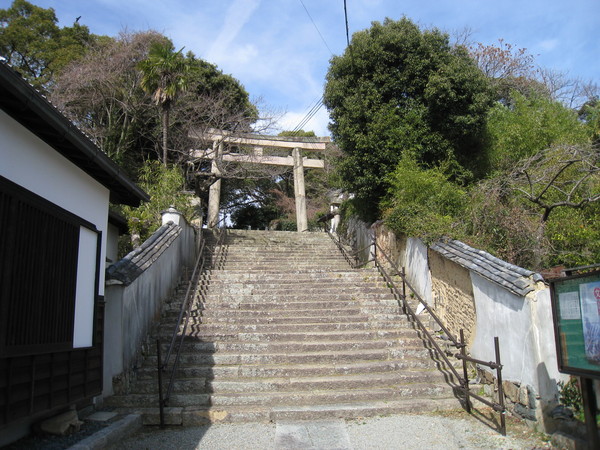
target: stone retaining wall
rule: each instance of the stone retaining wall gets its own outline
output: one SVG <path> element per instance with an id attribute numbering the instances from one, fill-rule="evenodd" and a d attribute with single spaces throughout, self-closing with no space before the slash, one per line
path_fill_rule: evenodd
<path id="1" fill-rule="evenodd" d="M 470 274 L 467 269 L 443 257 L 439 253 L 429 250 L 428 259 L 432 282 L 432 289 L 433 305 L 437 315 L 454 335 L 458 337 L 462 328 L 464 330 L 465 340 L 468 345 L 472 344 L 475 335 L 476 319 L 476 311 Z"/>
<path id="2" fill-rule="evenodd" d="M 547 429 L 547 414 L 558 402 L 559 395 L 557 383 L 569 378 L 558 372 L 549 290 L 539 275 L 507 263 L 458 241 L 441 241 L 429 247 L 417 239 L 404 236 L 397 237 L 380 222 L 371 226 L 354 220 L 349 231 L 360 234 L 362 243 L 370 236 L 375 236 L 379 244 L 400 268 L 405 266 L 407 280 L 456 337 L 463 328 L 469 352 L 474 358 L 489 361 L 495 360 L 494 337 L 499 337 L 506 403 L 511 412 L 538 425 L 542 429 Z M 494 372 L 486 368 L 477 368 L 479 378 L 490 396 L 498 395 Z"/>

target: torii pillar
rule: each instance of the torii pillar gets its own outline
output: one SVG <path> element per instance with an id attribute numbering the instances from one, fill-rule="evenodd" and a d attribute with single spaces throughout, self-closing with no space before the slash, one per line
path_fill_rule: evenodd
<path id="1" fill-rule="evenodd" d="M 294 180 L 295 204 L 297 221 L 297 232 L 303 232 L 308 230 L 305 189 L 303 159 L 299 148 L 294 148 L 292 153 L 294 164 L 293 166 Z"/>
<path id="2" fill-rule="evenodd" d="M 221 177 L 221 172 L 218 165 L 218 162 L 223 153 L 223 145 L 222 141 L 218 143 L 214 140 L 213 145 L 213 152 L 215 156 L 212 160 L 211 167 L 211 172 L 217 176 L 217 180 L 209 187 L 209 195 L 207 224 L 208 228 L 215 228 L 219 221 L 221 186 L 222 182 Z"/>
<path id="3" fill-rule="evenodd" d="M 330 138 L 306 138 L 310 141 L 296 138 L 255 135 L 236 135 L 220 130 L 212 130 L 207 134 L 213 142 L 212 153 L 204 150 L 191 150 L 191 155 L 197 158 L 212 159 L 211 172 L 219 179 L 210 186 L 207 223 L 208 228 L 213 228 L 217 226 L 219 218 L 221 183 L 222 174 L 218 166 L 221 161 L 293 167 L 294 178 L 295 204 L 297 220 L 297 231 L 302 232 L 308 230 L 304 174 L 304 167 L 321 169 L 325 167 L 323 160 L 315 159 L 305 159 L 301 153 L 302 148 L 313 151 L 324 151 Z M 224 155 L 223 143 L 233 144 L 237 146 L 254 146 L 254 154 L 228 153 Z M 275 156 L 263 155 L 262 147 L 284 149 L 293 149 L 292 156 Z"/>

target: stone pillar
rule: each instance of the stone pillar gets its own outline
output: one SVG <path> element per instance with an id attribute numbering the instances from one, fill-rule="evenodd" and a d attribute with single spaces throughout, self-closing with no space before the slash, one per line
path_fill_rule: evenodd
<path id="1" fill-rule="evenodd" d="M 307 219 L 305 189 L 304 172 L 302 156 L 299 148 L 294 148 L 293 152 L 294 168 L 294 179 L 295 201 L 297 221 L 297 228 L 298 232 L 308 231 Z"/>
<path id="2" fill-rule="evenodd" d="M 330 207 L 330 211 L 333 216 L 331 220 L 330 229 L 331 233 L 337 233 L 337 229 L 341 221 L 341 218 L 339 208 L 340 204 L 331 204 Z"/>
<path id="3" fill-rule="evenodd" d="M 218 163 L 223 153 L 223 142 L 217 143 L 216 140 L 213 144 L 214 157 L 211 166 L 211 173 L 215 174 L 218 178 L 217 181 L 212 184 L 209 189 L 209 198 L 207 224 L 208 228 L 212 228 L 216 227 L 219 220 L 221 184 L 221 174 Z"/>
<path id="4" fill-rule="evenodd" d="M 175 209 L 173 205 L 172 205 L 166 210 L 161 212 L 162 218 L 162 225 L 164 225 L 170 222 L 172 222 L 177 225 L 180 225 L 180 220 L 181 222 L 182 217 L 181 213 Z"/>

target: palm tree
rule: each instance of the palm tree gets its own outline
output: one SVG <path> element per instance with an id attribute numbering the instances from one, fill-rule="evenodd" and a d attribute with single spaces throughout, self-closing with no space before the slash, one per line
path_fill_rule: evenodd
<path id="1" fill-rule="evenodd" d="M 167 167 L 169 115 L 170 109 L 178 94 L 187 89 L 188 75 L 191 67 L 182 54 L 183 48 L 176 52 L 170 43 L 165 44 L 155 43 L 150 49 L 148 58 L 139 63 L 139 68 L 143 74 L 141 84 L 142 88 L 151 95 L 156 105 L 160 107 L 161 114 L 163 158 L 163 163 Z"/>

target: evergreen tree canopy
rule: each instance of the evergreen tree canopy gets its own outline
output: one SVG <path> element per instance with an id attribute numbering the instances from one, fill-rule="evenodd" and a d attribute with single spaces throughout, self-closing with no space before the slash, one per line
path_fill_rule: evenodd
<path id="1" fill-rule="evenodd" d="M 443 162 L 455 178 L 474 173 L 482 166 L 483 146 L 482 132 L 487 111 L 493 102 L 488 81 L 464 48 L 450 45 L 448 36 L 436 29 L 422 31 L 406 17 L 398 21 L 387 19 L 382 23 L 373 22 L 371 28 L 354 34 L 351 44 L 343 55 L 332 58 L 327 76 L 324 99 L 332 120 L 330 127 L 334 139 L 344 153 L 340 169 L 345 187 L 355 193 L 359 199 L 372 208 L 385 193 L 385 175 L 394 170 L 403 152 L 413 156 L 422 165 L 437 165 Z"/>
<path id="2" fill-rule="evenodd" d="M 98 38 L 91 34 L 86 26 L 82 26 L 76 21 L 72 27 L 61 28 L 57 25 L 58 21 L 53 8 L 45 9 L 34 5 L 24 0 L 14 0 L 10 8 L 0 10 L 0 54 L 34 86 L 46 94 L 53 82 L 53 77 L 69 63 L 74 60 L 81 57 L 86 51 L 88 46 Z"/>

